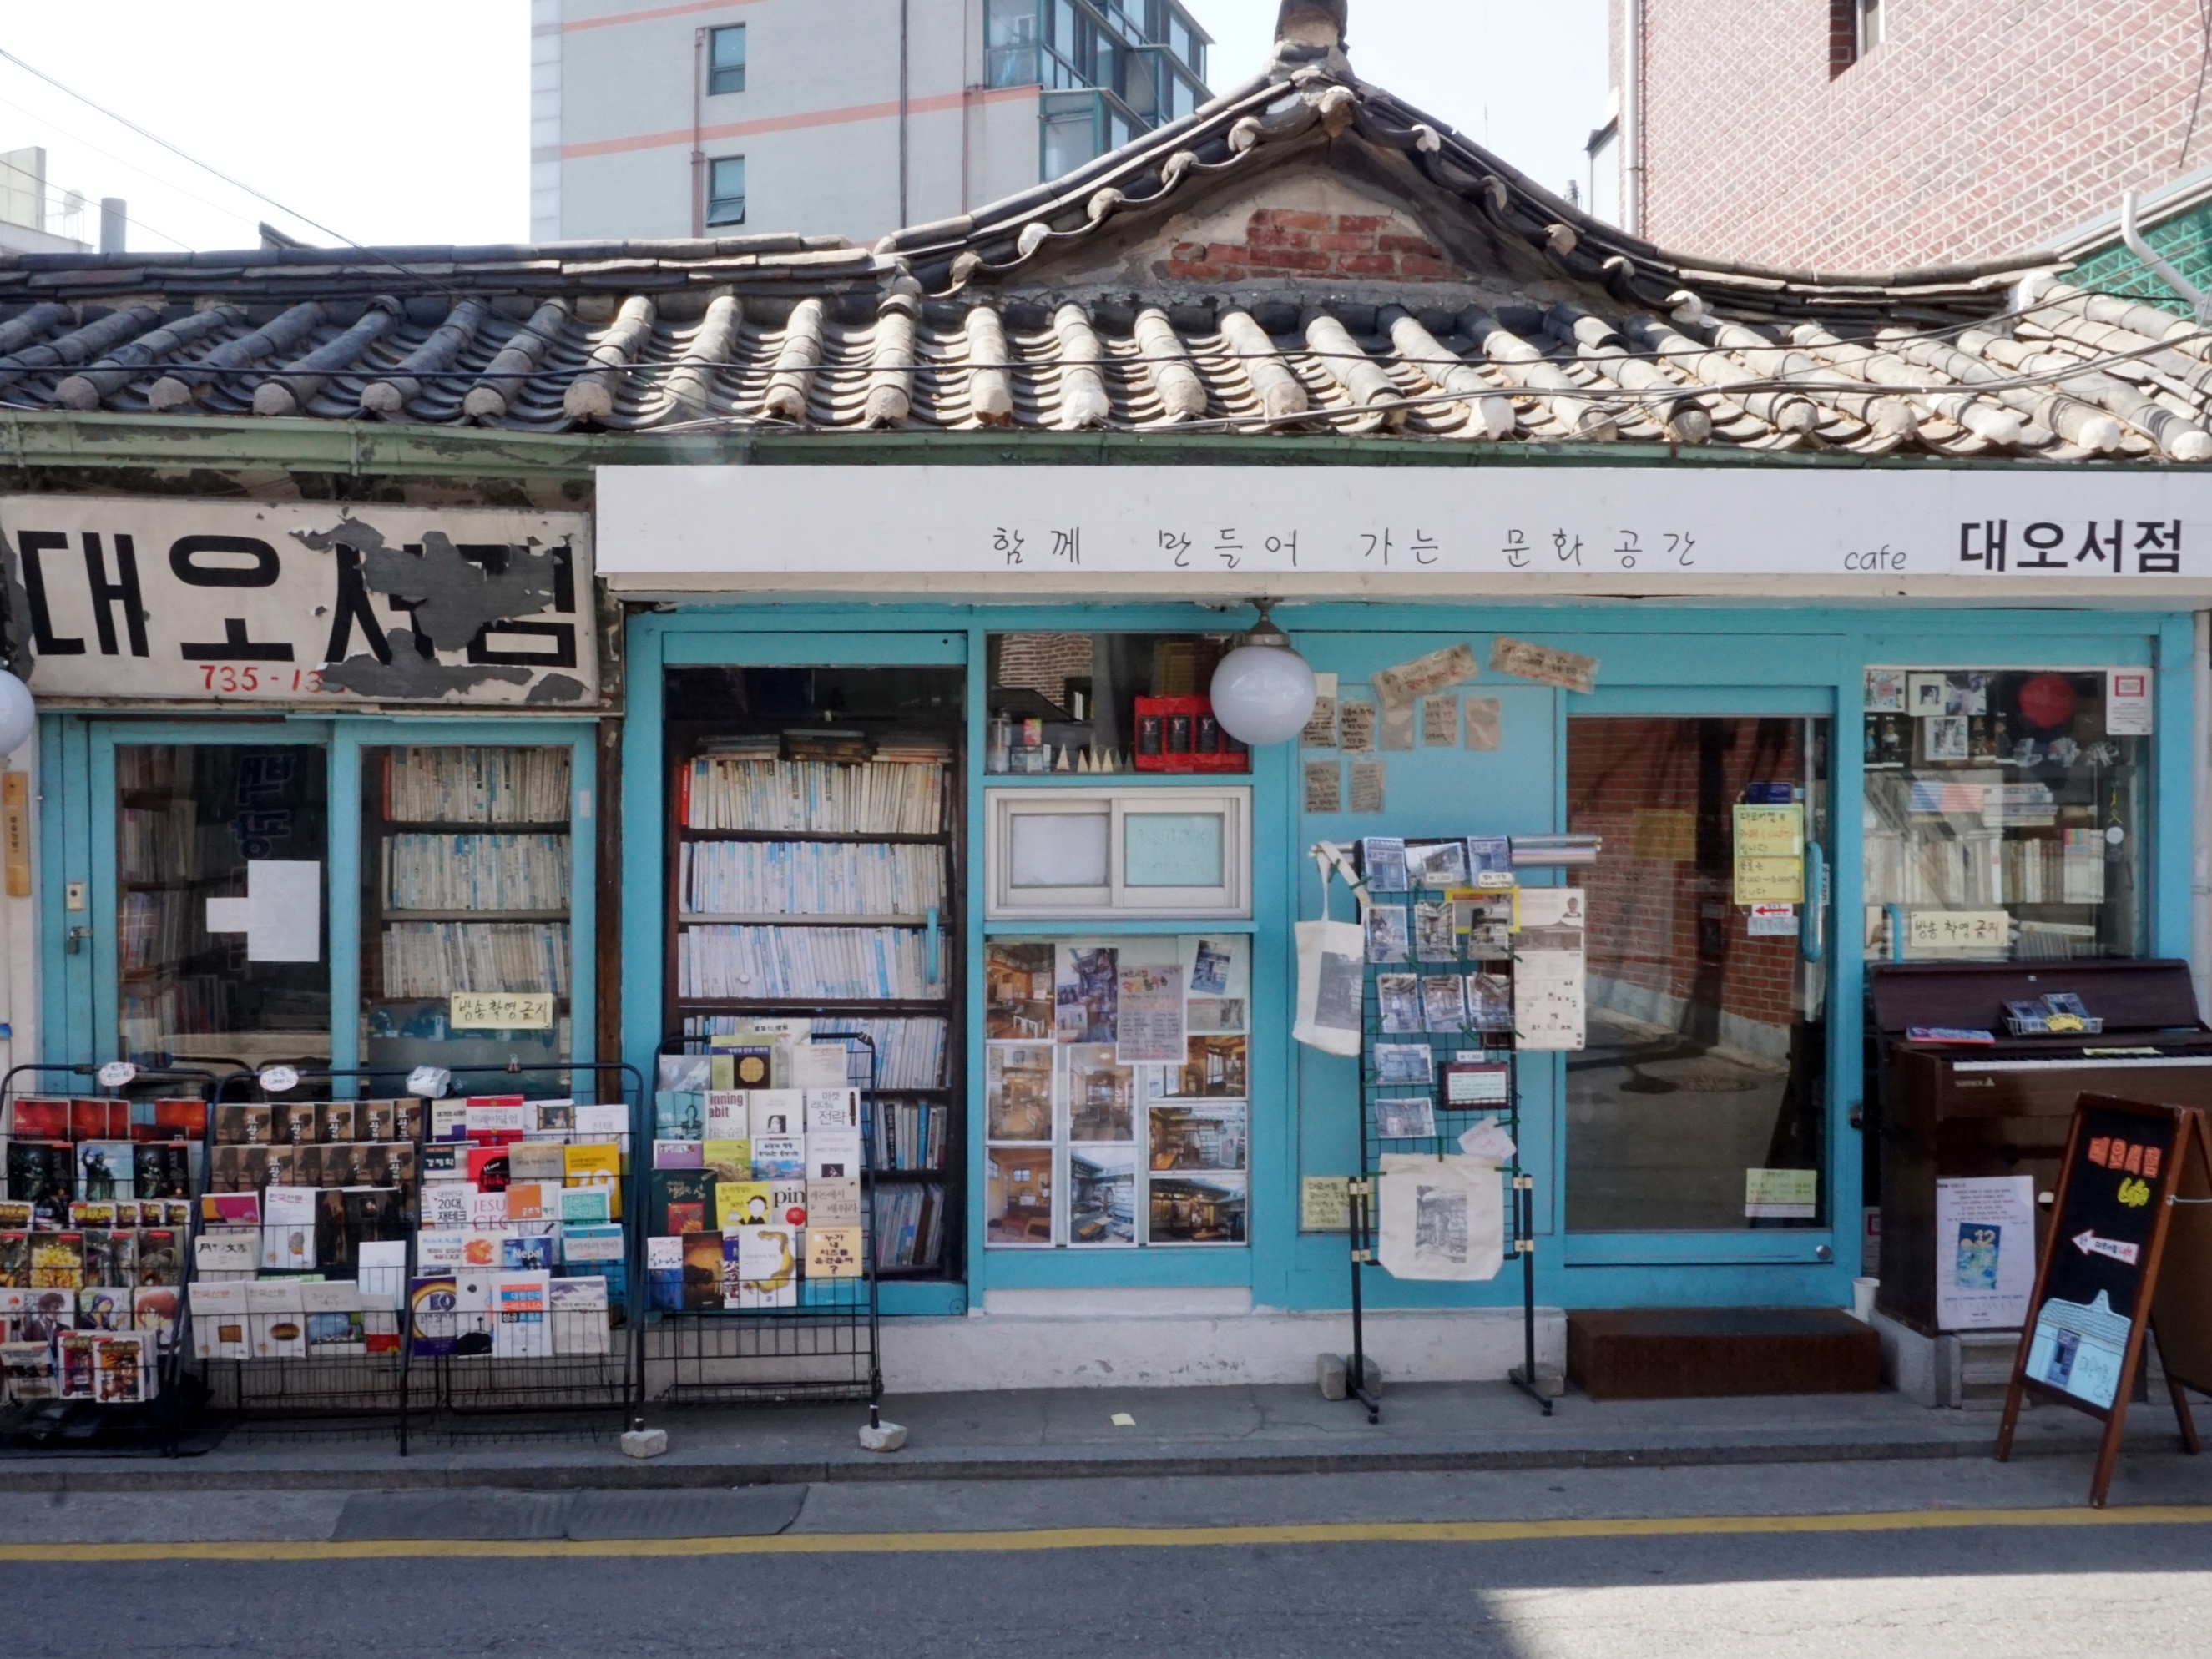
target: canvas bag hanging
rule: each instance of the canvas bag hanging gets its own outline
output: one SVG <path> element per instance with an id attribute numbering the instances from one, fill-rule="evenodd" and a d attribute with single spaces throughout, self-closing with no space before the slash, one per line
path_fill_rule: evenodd
<path id="1" fill-rule="evenodd" d="M 1504 1218 L 1503 1184 L 1499 1164 L 1486 1158 L 1426 1154 L 1384 1154 L 1380 1159 L 1378 1257 L 1391 1276 L 1403 1279 L 1478 1281 L 1493 1279 L 1502 1268 Z"/>
<path id="2" fill-rule="evenodd" d="M 1311 849 L 1322 881 L 1322 919 L 1297 922 L 1297 1017 L 1292 1035 L 1297 1041 L 1340 1056 L 1357 1058 L 1362 1050 L 1361 1013 L 1364 986 L 1365 889 L 1347 863 L 1345 848 L 1323 842 Z M 1354 896 L 1359 919 L 1346 923 L 1330 920 L 1328 915 L 1332 873 L 1341 875 Z"/>

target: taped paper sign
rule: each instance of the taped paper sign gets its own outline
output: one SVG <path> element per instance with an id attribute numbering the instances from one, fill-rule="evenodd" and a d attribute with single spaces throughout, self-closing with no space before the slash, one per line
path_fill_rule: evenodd
<path id="1" fill-rule="evenodd" d="M 1349 1230 L 1348 1176 L 1308 1176 L 1301 1178 L 1299 1231 L 1308 1232 L 1344 1232 Z"/>
<path id="2" fill-rule="evenodd" d="M 1500 635 L 1493 642 L 1490 667 L 1492 671 L 1583 694 L 1593 693 L 1599 665 L 1597 659 Z"/>
<path id="3" fill-rule="evenodd" d="M 1802 805 L 1738 805 L 1735 807 L 1735 905 L 1795 904 L 1803 898 L 1803 810 Z"/>
<path id="4" fill-rule="evenodd" d="M 1817 1218 L 1819 1172 L 1815 1170 L 1747 1168 L 1744 1213 L 1747 1218 L 1811 1220 Z"/>
<path id="5" fill-rule="evenodd" d="M 452 994 L 447 1024 L 454 1030 L 547 1030 L 553 1028 L 556 997 L 550 993 L 498 993 L 460 992 Z"/>
<path id="6" fill-rule="evenodd" d="M 1460 643 L 1425 654 L 1411 661 L 1376 672 L 1372 681 L 1377 697 L 1386 704 L 1405 704 L 1419 697 L 1454 686 L 1476 677 L 1479 672 L 1475 653 L 1470 644 Z"/>
<path id="7" fill-rule="evenodd" d="M 2033 1180 L 2028 1176 L 1940 1179 L 1936 1184 L 1936 1238 L 1937 1326 L 1942 1329 L 2014 1329 L 2027 1322 L 2034 1282 L 2036 1216 Z"/>
<path id="8" fill-rule="evenodd" d="M 2002 955 L 2010 947 L 2010 917 L 2006 909 L 1970 911 L 1915 910 L 1906 919 L 1905 950 L 1908 956 L 1939 954 Z"/>
<path id="9" fill-rule="evenodd" d="M 262 963 L 314 963 L 321 960 L 321 864 L 313 860 L 256 860 L 248 862 L 247 960 Z"/>

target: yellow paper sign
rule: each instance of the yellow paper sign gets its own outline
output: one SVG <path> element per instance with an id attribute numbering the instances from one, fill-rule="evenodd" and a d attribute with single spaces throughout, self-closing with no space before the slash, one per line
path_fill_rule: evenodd
<path id="1" fill-rule="evenodd" d="M 450 998 L 448 1027 L 457 1030 L 551 1030 L 554 1023 L 555 997 L 551 993 L 499 993 L 456 992 Z"/>
<path id="2" fill-rule="evenodd" d="M 1747 1218 L 1813 1218 L 1817 1213 L 1819 1171 L 1809 1169 L 1746 1168 L 1745 1212 Z"/>
<path id="3" fill-rule="evenodd" d="M 1638 808 L 1633 814 L 1631 855 L 1638 859 L 1684 862 L 1694 861 L 1696 855 L 1695 814 L 1686 810 L 1672 808 Z"/>
<path id="4" fill-rule="evenodd" d="M 1767 903 L 1797 903 L 1803 898 L 1803 810 L 1801 804 L 1783 805 L 1737 805 L 1735 809 L 1734 904 L 1743 906 Z"/>
<path id="5" fill-rule="evenodd" d="M 1311 1176 L 1301 1178 L 1300 1231 L 1310 1232 L 1341 1232 L 1349 1231 L 1348 1177 Z"/>

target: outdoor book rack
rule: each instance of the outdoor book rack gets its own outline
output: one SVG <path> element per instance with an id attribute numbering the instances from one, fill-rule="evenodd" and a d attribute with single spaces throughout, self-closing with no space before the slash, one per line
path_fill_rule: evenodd
<path id="1" fill-rule="evenodd" d="M 1346 1363 L 1346 1398 L 1364 1407 L 1370 1423 L 1380 1423 L 1380 1394 L 1366 1387 L 1363 1279 L 1367 1272 L 1385 1271 L 1381 1258 L 1380 1181 L 1384 1154 L 1456 1155 L 1461 1136 L 1484 1119 L 1494 1119 L 1513 1139 L 1515 1152 L 1500 1167 L 1505 1182 L 1503 1253 L 1508 1261 L 1517 1255 L 1521 1265 L 1523 1361 L 1510 1379 L 1551 1416 L 1553 1401 L 1540 1388 L 1535 1358 L 1534 1178 L 1522 1166 L 1517 1054 L 1512 1030 L 1385 1031 L 1378 977 L 1439 970 L 1463 974 L 1480 966 L 1499 969 L 1504 961 L 1425 964 L 1412 958 L 1403 963 L 1366 963 L 1363 970 L 1360 1071 L 1360 1167 L 1348 1184 L 1347 1210 L 1352 1348 Z M 1424 1094 L 1430 1096 L 1434 1133 L 1428 1136 L 1384 1135 L 1377 1103 Z M 1425 1085 L 1387 1080 L 1378 1072 L 1377 1044 L 1426 1048 L 1433 1081 Z M 1446 1066 L 1466 1062 L 1504 1068 L 1502 1088 L 1492 1088 L 1495 1099 L 1455 1103 Z"/>
<path id="2" fill-rule="evenodd" d="M 801 1279 L 797 1305 L 787 1308 L 743 1309 L 649 1307 L 642 1321 L 646 1399 L 664 1407 L 865 1401 L 875 1424 L 883 1389 L 880 1360 L 874 1182 L 867 1164 L 877 1098 L 875 1046 L 864 1033 L 817 1034 L 816 1043 L 835 1041 L 866 1056 L 862 1099 L 862 1272 L 858 1277 Z M 710 1038 L 672 1036 L 663 1041 L 656 1055 L 711 1053 Z M 647 1180 L 641 1179 L 640 1214 L 645 1215 Z M 651 1160 L 649 1148 L 637 1161 L 642 1173 Z"/>
<path id="3" fill-rule="evenodd" d="M 458 1432 L 486 1432 L 496 1422 L 510 1431 L 539 1435 L 598 1431 L 611 1416 L 626 1424 L 636 1415 L 640 1370 L 636 1310 L 641 1292 L 634 1210 L 624 1212 L 624 1259 L 609 1279 L 609 1312 L 545 1313 L 547 1354 L 540 1358 L 427 1351 L 458 1346 L 459 1318 L 453 1333 L 439 1328 L 441 1316 L 418 1312 L 413 1293 L 421 1274 L 414 1255 L 420 1221 L 418 1163 L 417 1202 L 401 1217 L 410 1262 L 389 1320 L 389 1346 L 380 1337 L 376 1352 L 321 1358 L 206 1361 L 209 1404 L 239 1422 L 351 1421 L 356 1425 L 389 1428 L 404 1456 L 415 1438 L 444 1426 Z M 483 1084 L 559 1075 L 617 1078 L 629 1121 L 635 1170 L 643 1080 L 635 1068 L 618 1062 L 532 1063 L 450 1067 L 451 1079 Z M 294 1101 L 315 1085 L 348 1085 L 355 1097 L 378 1097 L 378 1088 L 404 1093 L 409 1068 L 300 1069 L 293 1088 L 273 1094 L 252 1073 L 225 1079 L 217 1103 L 251 1096 Z M 416 1140 L 418 1160 L 427 1139 Z"/>
<path id="4" fill-rule="evenodd" d="M 193 1205 L 193 1219 L 179 1229 L 175 1319 L 158 1352 L 154 1398 L 129 1403 L 78 1399 L 12 1400 L 0 1407 L 0 1457 L 66 1455 L 120 1456 L 176 1455 L 198 1414 L 202 1384 L 185 1363 L 191 1342 L 185 1279 L 188 1278 L 198 1210 Z M 18 1086 L 18 1079 L 91 1079 L 98 1085 L 94 1092 L 76 1097 L 123 1103 L 125 1091 L 169 1084 L 192 1087 L 204 1101 L 217 1092 L 222 1079 L 216 1072 L 198 1068 L 139 1068 L 125 1082 L 112 1086 L 99 1081 L 102 1066 L 91 1063 L 28 1063 L 13 1066 L 0 1077 L 0 1107 L 6 1109 L 5 1127 L 14 1131 L 14 1101 L 35 1091 Z M 68 1297 L 71 1323 L 77 1310 L 78 1291 L 73 1289 L 57 1292 Z"/>

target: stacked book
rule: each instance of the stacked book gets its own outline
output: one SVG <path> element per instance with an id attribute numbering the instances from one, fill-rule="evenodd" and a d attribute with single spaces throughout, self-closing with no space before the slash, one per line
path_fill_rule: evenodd
<path id="1" fill-rule="evenodd" d="M 139 972 L 175 963 L 209 950 L 211 942 L 204 927 L 204 898 L 190 890 L 127 890 L 120 896 L 118 922 L 120 966 L 125 973 Z"/>
<path id="2" fill-rule="evenodd" d="M 392 750 L 386 761 L 383 805 L 386 819 L 399 822 L 505 823 L 564 823 L 570 816 L 570 752 L 565 746 L 499 747 L 410 747 Z"/>
<path id="3" fill-rule="evenodd" d="M 678 939 L 678 996 L 688 999 L 733 1000 L 920 1000 L 945 995 L 941 953 L 937 978 L 930 978 L 924 936 L 920 930 L 900 927 L 817 928 L 707 924 L 681 929 Z"/>
<path id="4" fill-rule="evenodd" d="M 945 766 L 940 757 L 924 751 L 896 750 L 887 744 L 866 764 L 787 761 L 717 750 L 699 756 L 680 775 L 679 823 L 693 830 L 902 834 L 936 834 L 943 825 Z"/>
<path id="5" fill-rule="evenodd" d="M 443 835 L 416 832 L 386 836 L 383 846 L 386 904 L 393 909 L 567 910 L 570 897 L 571 852 L 568 836 L 547 833 Z"/>
<path id="6" fill-rule="evenodd" d="M 902 844 L 722 842 L 684 843 L 681 849 L 680 886 L 687 915 L 908 915 L 918 918 L 945 902 L 944 853 L 936 847 Z"/>
<path id="7" fill-rule="evenodd" d="M 870 1127 L 875 1168 L 893 1170 L 936 1170 L 943 1167 L 949 1109 L 945 1105 L 886 1098 L 875 1105 Z"/>
<path id="8" fill-rule="evenodd" d="M 879 1188 L 873 1192 L 874 1252 L 878 1271 L 933 1267 L 939 1261 L 943 1247 L 944 1190 L 939 1185 L 924 1182 Z"/>
<path id="9" fill-rule="evenodd" d="M 548 992 L 564 998 L 569 992 L 569 925 L 564 922 L 491 923 L 448 922 L 396 922 L 386 928 L 383 938 L 384 995 L 389 998 L 447 997 L 457 992 Z"/>

